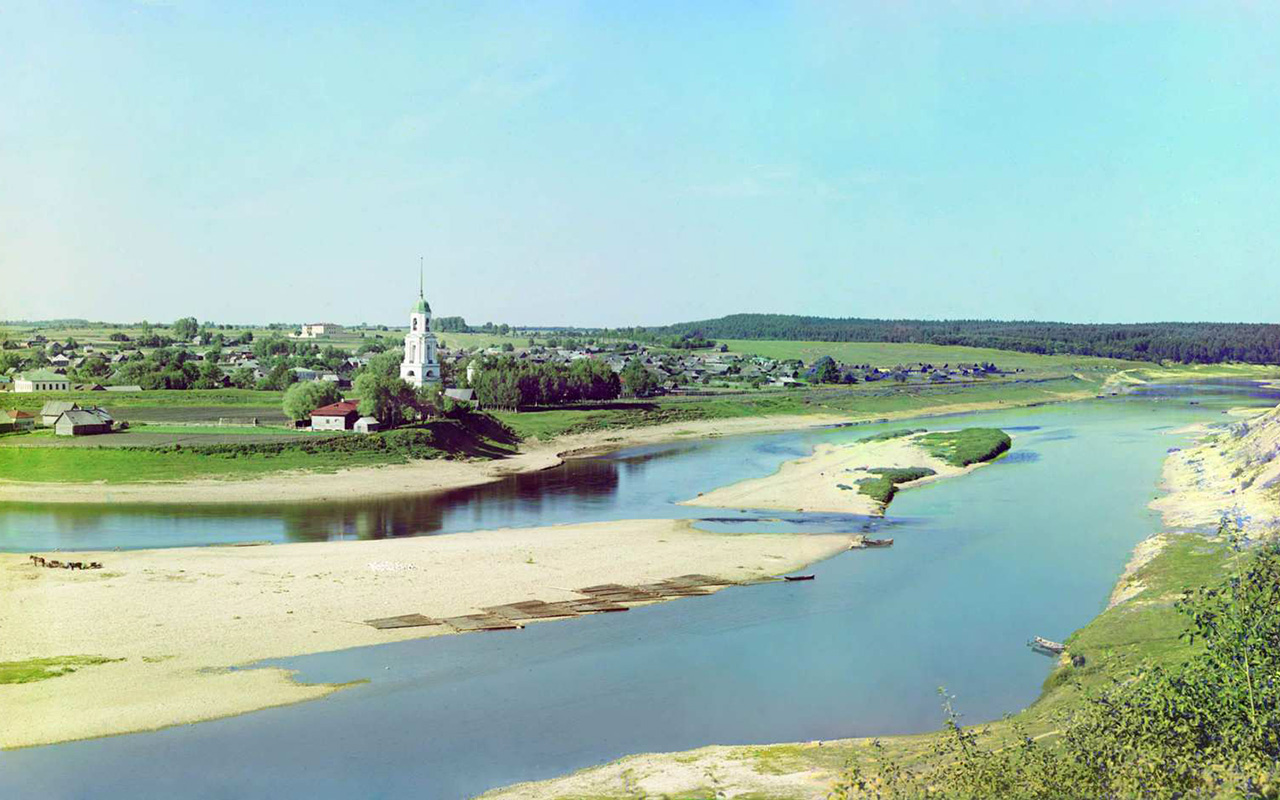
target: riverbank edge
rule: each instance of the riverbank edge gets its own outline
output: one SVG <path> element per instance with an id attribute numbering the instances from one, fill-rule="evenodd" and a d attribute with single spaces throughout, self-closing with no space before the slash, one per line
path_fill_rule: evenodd
<path id="1" fill-rule="evenodd" d="M 552 469 L 570 459 L 594 457 L 633 447 L 724 436 L 772 433 L 839 426 L 896 422 L 1081 401 L 1095 398 L 1095 392 L 1083 391 L 1049 400 L 960 403 L 866 415 L 830 414 L 772 415 L 689 421 L 560 436 L 545 442 L 531 440 L 514 456 L 482 461 L 431 459 L 402 464 L 348 468 L 332 472 L 292 471 L 250 479 L 216 478 L 167 482 L 79 483 L 0 480 L 0 503 L 35 505 L 81 504 L 142 505 L 246 505 L 260 503 L 336 503 L 417 495 L 485 485 L 513 475 Z"/>
<path id="2" fill-rule="evenodd" d="M 485 607 L 535 598 L 556 601 L 582 598 L 566 587 L 604 583 L 644 583 L 690 573 L 710 574 L 736 581 L 776 578 L 848 550 L 848 534 L 724 533 L 699 530 L 683 518 L 577 524 L 362 542 L 301 543 L 258 547 L 198 547 L 87 553 L 107 565 L 101 574 L 34 568 L 26 555 L 0 553 L 0 586 L 13 602 L 0 609 L 4 630 L 26 632 L 25 645 L 15 635 L 0 646 L 0 662 L 88 653 L 121 660 L 30 683 L 1 685 L 0 751 L 194 724 L 321 698 L 362 681 L 333 684 L 297 682 L 292 671 L 260 662 L 453 634 L 451 627 L 435 626 L 379 631 L 355 621 L 413 611 L 437 618 L 473 613 Z M 337 597 L 316 572 L 327 568 L 345 589 Z M 204 632 L 219 625 L 222 634 L 211 643 Z M 111 600 L 111 613 L 85 619 Z M 148 642 L 119 632 L 149 632 Z M 203 580 L 206 590 L 193 592 L 185 587 Z M 26 582 L 53 581 L 46 589 Z M 444 587 L 438 575 L 451 576 Z"/>
<path id="3" fill-rule="evenodd" d="M 1178 636 L 1185 626 L 1170 601 L 1189 583 L 1207 583 L 1220 578 L 1232 552 L 1202 508 L 1198 518 L 1187 514 L 1193 495 L 1211 491 L 1228 497 L 1227 482 L 1238 477 L 1220 468 L 1211 489 L 1193 488 L 1190 464 L 1217 447 L 1219 437 L 1233 425 L 1208 424 L 1169 433 L 1196 434 L 1195 444 L 1187 448 L 1171 448 L 1163 463 L 1159 496 L 1147 505 L 1162 514 L 1161 530 L 1136 544 L 1102 611 L 1067 638 L 1068 652 L 1044 682 L 1041 694 L 1031 705 L 1014 715 L 1037 740 L 1058 734 L 1053 714 L 1077 700 L 1085 686 L 1097 687 L 1133 669 L 1144 645 L 1150 645 L 1170 663 L 1177 663 L 1186 646 Z M 873 763 L 873 752 L 907 767 L 925 762 L 936 733 L 742 746 L 712 745 L 688 751 L 635 754 L 556 778 L 496 788 L 478 796 L 486 800 L 564 800 L 588 796 L 594 800 L 625 800 L 640 792 L 700 796 L 729 788 L 738 793 L 818 799 L 827 797 L 835 780 L 853 757 Z M 1017 743 L 1006 720 L 978 725 L 987 736 L 1003 744 Z M 1280 436 L 1280 406 L 1259 415 L 1248 424 L 1266 426 Z M 1071 664 L 1071 652 L 1088 652 L 1086 664 L 1081 669 Z M 1270 525 L 1280 519 L 1280 503 L 1272 502 Z M 1143 636 L 1133 635 L 1140 624 Z"/>

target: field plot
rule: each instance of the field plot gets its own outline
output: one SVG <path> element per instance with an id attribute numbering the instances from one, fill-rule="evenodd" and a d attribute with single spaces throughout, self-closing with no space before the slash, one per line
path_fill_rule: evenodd
<path id="1" fill-rule="evenodd" d="M 801 359 L 807 364 L 825 355 L 845 363 L 867 363 L 881 367 L 921 362 L 937 365 L 945 364 L 993 362 L 1003 369 L 1023 369 L 1027 371 L 1063 373 L 1078 370 L 1138 368 L 1151 365 L 1141 362 L 1074 355 L 1042 355 L 994 349 L 923 344 L 758 340 L 721 340 L 732 352 L 778 359 Z"/>

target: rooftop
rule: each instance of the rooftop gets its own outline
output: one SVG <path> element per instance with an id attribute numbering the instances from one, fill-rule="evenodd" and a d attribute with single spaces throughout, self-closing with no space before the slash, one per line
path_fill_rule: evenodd
<path id="1" fill-rule="evenodd" d="M 311 416 L 346 416 L 352 413 L 358 413 L 358 402 L 353 400 L 344 400 L 339 402 L 317 408 L 311 412 Z"/>

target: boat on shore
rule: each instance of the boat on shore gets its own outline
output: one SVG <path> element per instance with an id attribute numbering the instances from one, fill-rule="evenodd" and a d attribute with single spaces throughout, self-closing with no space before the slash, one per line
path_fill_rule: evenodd
<path id="1" fill-rule="evenodd" d="M 1064 644 L 1052 641 L 1036 635 L 1028 644 L 1032 649 L 1055 655 L 1059 655 L 1066 651 L 1066 647 Z"/>

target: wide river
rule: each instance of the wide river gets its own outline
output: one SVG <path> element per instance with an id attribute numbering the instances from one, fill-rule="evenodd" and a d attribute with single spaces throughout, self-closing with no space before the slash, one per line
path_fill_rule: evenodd
<path id="1" fill-rule="evenodd" d="M 877 529 L 897 540 L 891 549 L 848 552 L 813 566 L 814 582 L 743 587 L 629 611 L 529 626 L 521 631 L 441 637 L 283 660 L 304 681 L 370 681 L 322 700 L 153 732 L 0 753 L 0 797 L 467 797 L 495 786 L 558 775 L 634 752 L 681 750 L 712 743 L 743 744 L 927 731 L 942 721 L 936 688 L 945 686 L 969 722 L 996 718 L 1032 703 L 1053 663 L 1024 646 L 1033 634 L 1061 640 L 1100 611 L 1134 544 L 1159 527 L 1146 502 L 1156 496 L 1163 456 L 1188 440 L 1172 430 L 1197 421 L 1220 421 L 1227 406 L 1265 403 L 1259 392 L 1168 393 L 927 420 L 911 427 L 1001 426 L 1016 436 L 1012 454 L 970 475 L 902 492 L 883 522 L 836 515 L 784 515 L 781 523 L 673 505 L 699 491 L 766 474 L 822 442 L 845 441 L 904 424 L 731 438 L 629 450 L 485 487 L 431 497 L 323 508 L 44 508 L 0 505 L 0 547 L 11 550 L 170 546 L 231 541 L 378 537 L 624 518 L 697 517 L 708 527 L 809 531 Z"/>

